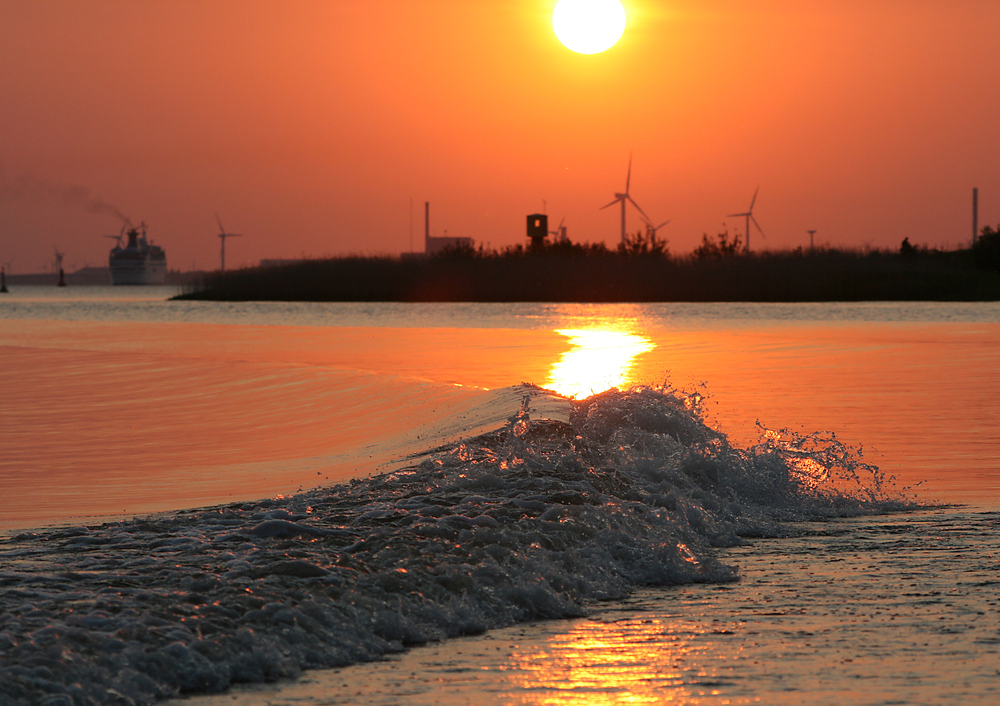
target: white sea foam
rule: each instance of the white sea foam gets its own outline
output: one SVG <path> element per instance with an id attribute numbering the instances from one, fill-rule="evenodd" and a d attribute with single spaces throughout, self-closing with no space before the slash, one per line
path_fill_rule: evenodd
<path id="1" fill-rule="evenodd" d="M 551 395 L 525 385 L 505 392 L 525 398 L 522 410 L 497 430 L 434 449 L 394 472 L 302 494 L 122 522 L 22 534 L 0 545 L 0 702 L 13 705 L 143 704 L 178 694 L 220 691 L 235 683 L 269 681 L 311 669 L 367 661 L 414 645 L 535 619 L 581 615 L 596 601 L 623 597 L 638 586 L 734 581 L 738 572 L 714 558 L 717 548 L 736 546 L 747 538 L 786 533 L 783 521 L 885 511 L 907 506 L 887 494 L 877 470 L 831 438 L 768 433 L 758 446 L 739 450 L 701 421 L 698 398 L 667 390 L 611 391 L 574 404 L 569 420 L 533 420 L 530 411 Z"/>

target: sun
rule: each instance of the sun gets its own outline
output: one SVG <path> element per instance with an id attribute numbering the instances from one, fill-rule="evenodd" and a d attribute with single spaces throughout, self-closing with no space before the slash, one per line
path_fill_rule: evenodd
<path id="1" fill-rule="evenodd" d="M 562 44 L 572 51 L 583 54 L 595 54 L 608 50 L 616 44 L 623 34 L 626 24 L 626 14 L 620 0 L 559 0 L 553 12 L 552 21 L 555 34 Z"/>

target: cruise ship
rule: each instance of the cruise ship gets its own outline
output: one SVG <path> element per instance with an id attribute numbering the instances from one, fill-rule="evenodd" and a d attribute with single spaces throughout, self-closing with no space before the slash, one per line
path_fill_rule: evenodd
<path id="1" fill-rule="evenodd" d="M 127 244 L 123 247 L 120 235 L 116 245 L 108 254 L 112 285 L 135 285 L 164 284 L 167 271 L 166 255 L 161 247 L 153 244 L 146 236 L 146 227 L 143 222 L 138 228 L 127 227 Z"/>

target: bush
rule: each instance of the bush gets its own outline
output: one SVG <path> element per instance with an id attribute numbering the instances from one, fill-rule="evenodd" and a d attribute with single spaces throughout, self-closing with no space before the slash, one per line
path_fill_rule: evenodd
<path id="1" fill-rule="evenodd" d="M 659 239 L 652 227 L 647 226 L 646 232 L 638 231 L 633 235 L 626 235 L 625 241 L 619 244 L 616 251 L 620 254 L 632 257 L 651 257 L 666 258 L 670 256 L 668 245 L 668 241 Z"/>
<path id="2" fill-rule="evenodd" d="M 717 234 L 715 242 L 707 234 L 703 234 L 702 243 L 693 252 L 693 256 L 697 259 L 718 259 L 731 258 L 740 254 L 743 244 L 740 238 L 739 234 L 734 235 L 731 241 L 727 230 Z"/>
<path id="3" fill-rule="evenodd" d="M 976 264 L 981 267 L 994 271 L 1000 272 L 1000 224 L 995 229 L 988 226 L 983 227 L 982 231 L 973 248 L 973 257 Z"/>

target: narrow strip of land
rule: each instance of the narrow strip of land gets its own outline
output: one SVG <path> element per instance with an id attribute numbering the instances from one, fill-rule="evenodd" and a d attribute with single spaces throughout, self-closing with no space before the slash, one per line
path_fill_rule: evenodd
<path id="1" fill-rule="evenodd" d="M 621 252 L 581 247 L 574 250 L 516 251 L 501 253 L 458 251 L 431 256 L 389 257 L 348 257 L 303 261 L 275 267 L 259 267 L 212 274 L 177 298 L 207 300 L 473 302 L 681 302 L 746 301 L 762 302 L 829 301 L 992 301 L 1000 299 L 1000 266 L 972 251 L 852 252 L 829 250 L 812 253 L 793 252 L 744 255 L 718 254 L 677 258 L 665 252 Z"/>

